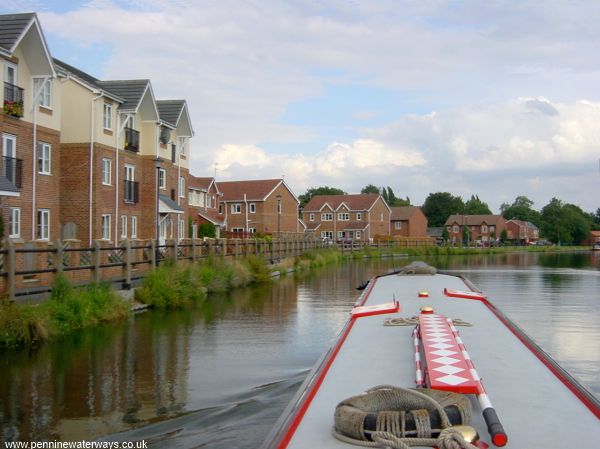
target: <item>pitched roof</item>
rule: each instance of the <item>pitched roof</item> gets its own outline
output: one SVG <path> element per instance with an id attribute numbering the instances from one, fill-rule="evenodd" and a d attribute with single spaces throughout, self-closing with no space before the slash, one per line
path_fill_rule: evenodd
<path id="1" fill-rule="evenodd" d="M 21 14 L 16 14 L 0 15 L 0 47 L 11 53 L 22 35 L 28 28 L 32 20 L 36 18 L 36 13 L 23 13 Z"/>
<path id="2" fill-rule="evenodd" d="M 149 87 L 150 83 L 150 79 L 140 79 L 138 80 L 121 80 L 97 81 L 97 85 L 103 89 L 105 89 L 117 95 L 125 100 L 124 103 L 120 105 L 120 109 L 133 110 L 137 110 L 140 103 L 143 98 L 146 91 Z"/>
<path id="3" fill-rule="evenodd" d="M 512 219 L 507 221 L 513 222 L 519 226 L 525 227 L 533 229 L 537 229 L 538 227 L 534 224 L 528 221 L 519 220 L 515 219 Z"/>
<path id="4" fill-rule="evenodd" d="M 178 123 L 181 114 L 185 105 L 185 100 L 157 100 L 156 103 L 159 114 L 160 119 L 176 127 Z"/>
<path id="5" fill-rule="evenodd" d="M 267 180 L 255 180 L 239 181 L 217 182 L 218 189 L 223 195 L 222 201 L 235 201 L 244 200 L 244 195 L 246 195 L 246 200 L 250 201 L 251 200 L 262 201 L 284 180 L 280 179 L 269 179 Z"/>
<path id="6" fill-rule="evenodd" d="M 67 63 L 56 58 L 52 59 L 59 73 L 66 76 L 68 75 L 78 79 L 89 86 L 90 88 L 103 91 L 107 96 L 120 102 L 124 102 L 124 99 L 113 92 L 108 90 L 100 85 L 101 81 L 93 76 Z"/>
<path id="7" fill-rule="evenodd" d="M 398 207 L 391 207 L 391 214 L 390 221 L 406 221 L 410 219 L 410 218 L 419 208 L 415 206 L 402 206 Z"/>
<path id="8" fill-rule="evenodd" d="M 191 175 L 189 178 L 189 185 L 191 188 L 195 188 L 204 190 L 208 190 L 213 182 L 214 182 L 214 178 L 212 177 L 198 177 Z"/>
<path id="9" fill-rule="evenodd" d="M 380 198 L 380 194 L 354 194 L 352 195 L 316 195 L 307 203 L 303 209 L 303 211 L 320 211 L 325 204 L 329 204 L 335 211 L 343 202 L 350 210 L 357 211 L 365 211 L 371 208 L 376 201 Z"/>
<path id="10" fill-rule="evenodd" d="M 214 224 L 219 226 L 224 224 L 224 217 L 216 211 L 214 210 L 200 210 L 199 212 L 198 210 L 198 215 L 204 218 Z"/>
<path id="11" fill-rule="evenodd" d="M 445 225 L 450 225 L 454 223 L 461 225 L 465 225 L 470 226 L 480 225 L 484 222 L 489 225 L 497 225 L 498 222 L 501 222 L 505 219 L 500 215 L 471 215 L 453 214 L 446 220 Z"/>

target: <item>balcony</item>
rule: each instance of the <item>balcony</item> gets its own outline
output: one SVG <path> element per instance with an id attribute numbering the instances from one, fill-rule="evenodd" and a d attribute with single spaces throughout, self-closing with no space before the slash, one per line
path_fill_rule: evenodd
<path id="1" fill-rule="evenodd" d="M 139 152 L 139 131 L 129 127 L 125 127 L 125 142 L 124 149 L 130 151 L 135 152 Z"/>
<path id="2" fill-rule="evenodd" d="M 3 109 L 5 114 L 18 118 L 23 117 L 24 111 L 24 89 L 10 83 L 6 82 L 4 84 L 4 102 Z"/>
<path id="3" fill-rule="evenodd" d="M 23 160 L 10 157 L 3 156 L 1 160 L 2 164 L 0 168 L 0 176 L 2 176 L 10 182 L 14 186 L 19 189 L 22 187 L 22 172 Z"/>
<path id="4" fill-rule="evenodd" d="M 127 203 L 132 203 L 134 204 L 139 202 L 139 182 L 132 181 L 128 180 L 124 180 L 124 201 Z"/>

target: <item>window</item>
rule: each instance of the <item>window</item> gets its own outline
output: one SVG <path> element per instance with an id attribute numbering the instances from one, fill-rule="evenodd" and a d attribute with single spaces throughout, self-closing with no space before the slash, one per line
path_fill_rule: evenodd
<path id="1" fill-rule="evenodd" d="M 233 229 L 232 227 L 232 232 L 235 233 L 242 233 L 244 232 L 244 228 L 238 227 L 234 227 Z"/>
<path id="2" fill-rule="evenodd" d="M 38 142 L 37 154 L 38 162 L 38 173 L 47 175 L 51 174 L 51 145 L 47 143 L 42 142 Z"/>
<path id="3" fill-rule="evenodd" d="M 333 239 L 333 231 L 323 231 L 322 230 L 321 235 L 322 238 Z"/>
<path id="4" fill-rule="evenodd" d="M 185 221 L 181 219 L 179 220 L 178 231 L 178 236 L 179 240 L 184 239 L 185 237 Z"/>
<path id="5" fill-rule="evenodd" d="M 37 94 L 37 98 L 34 97 L 35 103 L 45 107 L 50 108 L 51 106 L 51 80 L 46 78 L 34 77 L 33 80 L 33 95 L 36 96 Z"/>
<path id="6" fill-rule="evenodd" d="M 179 179 L 179 197 L 184 198 L 185 198 L 185 178 L 181 176 Z"/>
<path id="7" fill-rule="evenodd" d="M 111 159 L 103 158 L 102 161 L 102 184 L 107 185 L 111 185 L 111 181 L 112 163 Z"/>
<path id="8" fill-rule="evenodd" d="M 39 209 L 37 212 L 37 239 L 44 240 L 49 240 L 50 236 L 50 211 L 46 209 Z"/>
<path id="9" fill-rule="evenodd" d="M 254 203 L 250 203 L 249 206 L 249 212 L 252 213 L 256 213 L 256 204 Z"/>
<path id="10" fill-rule="evenodd" d="M 131 238 L 137 238 L 137 216 L 131 216 Z"/>
<path id="11" fill-rule="evenodd" d="M 383 223 L 384 219 L 384 215 L 382 212 L 380 215 L 380 221 L 382 221 Z"/>
<path id="12" fill-rule="evenodd" d="M 338 213 L 338 221 L 349 221 L 349 213 Z"/>
<path id="13" fill-rule="evenodd" d="M 256 228 L 248 228 L 248 233 L 256 233 Z"/>
<path id="14" fill-rule="evenodd" d="M 397 221 L 393 224 L 395 225 L 395 229 L 398 230 L 402 229 L 402 223 L 399 221 Z"/>
<path id="15" fill-rule="evenodd" d="M 206 198 L 206 206 L 207 208 L 211 208 L 212 207 L 213 197 L 212 195 L 207 195 Z"/>
<path id="16" fill-rule="evenodd" d="M 362 236 L 362 232 L 360 231 L 355 231 L 355 238 L 358 240 L 360 240 Z"/>
<path id="17" fill-rule="evenodd" d="M 239 203 L 233 203 L 235 204 L 231 204 L 231 213 L 234 214 L 240 214 L 241 212 L 241 204 Z"/>
<path id="18" fill-rule="evenodd" d="M 112 104 L 106 103 L 104 103 L 103 108 L 103 125 L 104 129 L 111 130 L 112 128 Z"/>
<path id="19" fill-rule="evenodd" d="M 193 223 L 192 226 L 192 236 L 191 234 L 190 238 L 197 238 L 198 236 L 198 225 L 197 223 Z"/>
<path id="20" fill-rule="evenodd" d="M 16 156 L 16 136 L 8 134 L 3 134 L 2 149 L 2 155 L 4 159 L 2 161 L 0 173 L 7 178 L 11 183 L 16 184 L 18 174 L 16 169 L 17 167 L 11 159 L 5 159 L 10 158 L 14 159 Z"/>
<path id="21" fill-rule="evenodd" d="M 322 213 L 321 216 L 321 221 L 332 221 L 333 219 L 333 213 Z"/>
<path id="22" fill-rule="evenodd" d="M 487 225 L 482 225 L 481 228 L 481 232 L 483 233 L 487 233 Z"/>
<path id="23" fill-rule="evenodd" d="M 127 238 L 127 217 L 126 215 L 122 215 L 121 218 L 121 238 Z"/>
<path id="24" fill-rule="evenodd" d="M 458 225 L 454 225 L 453 227 L 453 231 L 452 232 L 456 234 L 459 232 L 459 228 Z"/>
<path id="25" fill-rule="evenodd" d="M 179 147 L 179 151 L 180 155 L 185 156 L 185 145 L 184 141 L 180 141 Z"/>
<path id="26" fill-rule="evenodd" d="M 110 240 L 111 230 L 111 215 L 109 214 L 103 214 L 101 218 L 101 231 L 102 233 L 101 238 L 105 240 Z"/>
<path id="27" fill-rule="evenodd" d="M 166 170 L 161 168 L 159 170 L 159 178 L 158 182 L 160 190 L 161 189 L 166 189 Z"/>
<path id="28" fill-rule="evenodd" d="M 356 220 L 361 221 L 362 219 L 362 213 L 356 213 Z"/>
<path id="29" fill-rule="evenodd" d="M 309 221 L 314 222 L 315 218 L 315 214 L 314 213 L 310 213 L 309 216 Z"/>
<path id="30" fill-rule="evenodd" d="M 21 212 L 20 208 L 9 208 L 9 237 L 14 238 L 20 238 L 21 216 Z"/>

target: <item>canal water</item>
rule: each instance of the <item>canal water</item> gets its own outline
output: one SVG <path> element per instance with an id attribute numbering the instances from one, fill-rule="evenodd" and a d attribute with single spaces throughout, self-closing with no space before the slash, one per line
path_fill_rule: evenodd
<path id="1" fill-rule="evenodd" d="M 30 351 L 0 353 L 0 441 L 144 440 L 154 447 L 207 448 L 257 448 L 316 361 L 331 344 L 359 293 L 355 287 L 374 275 L 408 264 L 410 258 L 349 262 L 300 277 L 288 276 L 269 285 L 235 291 L 227 295 L 215 296 L 195 308 L 172 312 L 150 312 L 137 315 L 125 322 L 107 325 L 77 334 Z M 458 256 L 425 259 L 438 268 L 467 275 L 501 309 L 575 377 L 600 397 L 600 254 L 582 252 L 557 254 L 506 254 L 491 256 Z"/>

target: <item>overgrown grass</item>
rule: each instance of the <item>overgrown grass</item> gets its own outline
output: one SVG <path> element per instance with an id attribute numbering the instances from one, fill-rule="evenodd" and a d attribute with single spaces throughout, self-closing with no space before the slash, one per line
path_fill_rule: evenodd
<path id="1" fill-rule="evenodd" d="M 101 322 L 124 318 L 129 312 L 129 304 L 123 299 L 107 284 L 93 284 L 80 288 L 74 288 L 64 276 L 59 275 L 54 282 L 50 298 L 42 304 L 36 305 L 25 305 L 17 304 L 4 300 L 0 304 L 0 348 L 14 348 L 31 345 L 43 341 L 70 333 L 76 330 L 95 325 Z"/>

